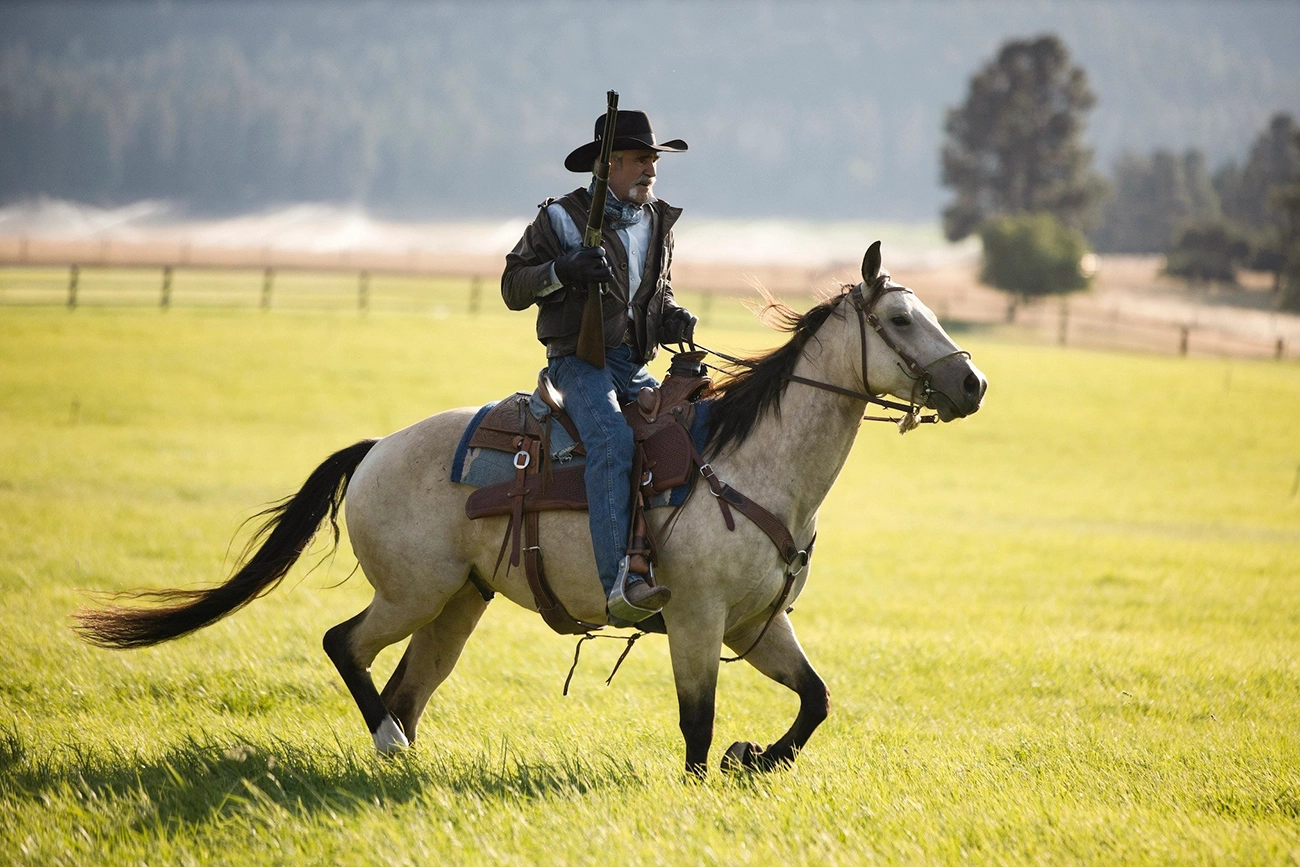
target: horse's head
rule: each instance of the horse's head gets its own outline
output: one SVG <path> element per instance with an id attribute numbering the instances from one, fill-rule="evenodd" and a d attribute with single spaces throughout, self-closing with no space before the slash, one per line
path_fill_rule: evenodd
<path id="1" fill-rule="evenodd" d="M 868 330 L 864 330 L 863 376 L 871 392 L 878 394 L 890 394 L 914 405 L 933 408 L 943 422 L 973 414 L 979 409 L 987 388 L 987 379 L 943 329 L 934 313 L 909 289 L 892 281 L 888 273 L 881 270 L 880 242 L 876 240 L 867 251 L 862 266 L 863 283 L 851 289 L 848 296 Z M 880 339 L 866 339 L 872 332 Z"/>

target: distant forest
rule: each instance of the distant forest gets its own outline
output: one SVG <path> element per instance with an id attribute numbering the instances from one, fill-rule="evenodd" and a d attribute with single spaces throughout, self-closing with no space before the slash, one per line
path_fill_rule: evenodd
<path id="1" fill-rule="evenodd" d="M 1007 38 L 1059 33 L 1099 97 L 1085 133 L 1102 175 L 1142 170 L 1140 154 L 1167 152 L 1198 193 L 1216 165 L 1246 159 L 1252 142 L 1277 111 L 1300 115 L 1300 3 L 1050 1 L 1032 2 L 607 2 L 491 0 L 471 3 L 6 3 L 0 6 L 0 204 L 43 195 L 110 206 L 150 198 L 170 200 L 190 214 L 234 213 L 302 201 L 356 203 L 379 215 L 408 218 L 522 217 L 541 199 L 581 182 L 559 165 L 567 151 L 588 138 L 608 88 L 620 89 L 625 106 L 648 109 L 662 138 L 685 137 L 692 150 L 664 161 L 660 189 L 668 200 L 712 216 L 935 221 L 946 197 L 938 182 L 944 111 L 962 100 L 970 76 Z"/>

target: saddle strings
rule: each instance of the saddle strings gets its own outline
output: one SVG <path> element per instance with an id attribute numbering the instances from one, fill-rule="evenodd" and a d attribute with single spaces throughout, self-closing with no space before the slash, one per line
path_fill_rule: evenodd
<path id="1" fill-rule="evenodd" d="M 589 640 L 606 639 L 626 641 L 626 645 L 605 682 L 606 686 L 610 685 L 614 677 L 638 640 L 650 633 L 638 629 L 632 636 L 610 635 L 603 635 L 588 631 L 576 644 L 573 662 L 565 680 L 562 694 L 567 697 L 571 681 L 575 673 L 583 643 Z"/>

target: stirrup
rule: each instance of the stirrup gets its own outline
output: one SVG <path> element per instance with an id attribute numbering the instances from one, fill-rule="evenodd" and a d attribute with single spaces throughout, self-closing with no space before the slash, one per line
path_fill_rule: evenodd
<path id="1" fill-rule="evenodd" d="M 625 555 L 620 564 L 618 576 L 608 598 L 607 611 L 611 619 L 611 625 L 619 627 L 632 625 L 657 613 L 663 609 L 646 609 L 634 605 L 626 599 L 625 593 L 628 582 L 630 557 Z M 647 580 L 653 577 L 653 565 L 646 576 Z"/>

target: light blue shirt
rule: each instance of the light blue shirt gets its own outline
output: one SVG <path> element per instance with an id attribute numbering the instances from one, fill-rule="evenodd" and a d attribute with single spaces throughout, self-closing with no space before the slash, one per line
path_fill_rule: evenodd
<path id="1" fill-rule="evenodd" d="M 632 319 L 632 300 L 641 282 L 651 238 L 652 222 L 646 204 L 640 211 L 638 221 L 626 229 L 616 230 L 627 252 L 629 296 L 628 303 L 628 317 Z M 563 251 L 570 252 L 582 246 L 582 233 L 566 210 L 557 202 L 547 206 L 547 214 Z M 550 273 L 550 282 L 537 293 L 539 297 L 547 295 L 559 289 L 562 285 L 557 277 L 552 263 Z"/>

